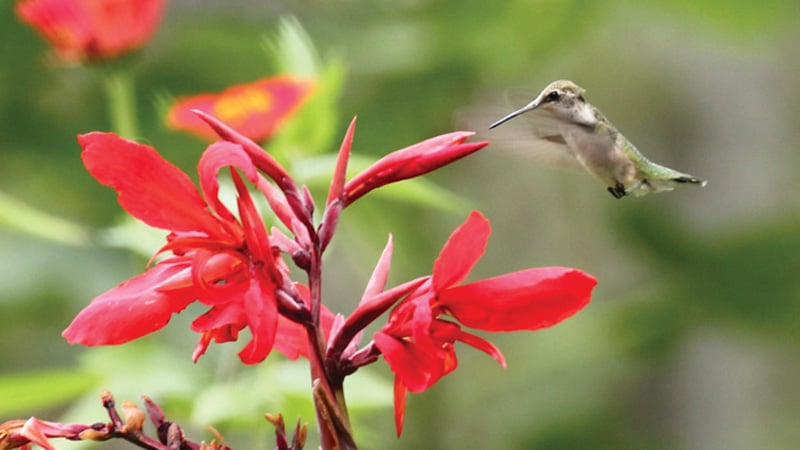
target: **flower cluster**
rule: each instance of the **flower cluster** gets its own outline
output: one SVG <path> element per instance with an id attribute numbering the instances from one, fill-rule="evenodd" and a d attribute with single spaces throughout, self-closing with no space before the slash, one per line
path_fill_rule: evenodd
<path id="1" fill-rule="evenodd" d="M 121 207 L 148 225 L 169 231 L 165 245 L 157 252 L 153 267 L 95 298 L 62 333 L 69 342 L 90 345 L 120 344 L 160 329 L 191 302 L 197 301 L 209 308 L 190 325 L 201 336 L 192 357 L 196 362 L 212 342 L 236 341 L 242 329 L 249 328 L 250 339 L 238 355 L 246 365 L 262 362 L 273 348 L 290 358 L 309 357 L 315 379 L 323 385 L 317 396 L 323 404 L 334 403 L 345 376 L 383 356 L 395 374 L 396 429 L 401 432 L 407 391 L 422 392 L 456 367 L 455 341 L 481 349 L 505 366 L 502 354 L 490 342 L 463 330 L 462 326 L 491 331 L 533 330 L 556 324 L 588 304 L 595 279 L 576 269 L 554 267 L 530 269 L 462 285 L 484 251 L 490 232 L 489 222 L 476 211 L 451 235 L 433 266 L 432 274 L 386 289 L 393 242 L 388 242 L 357 308 L 347 317 L 332 314 L 321 302 L 322 254 L 333 236 L 342 210 L 376 188 L 435 170 L 485 147 L 485 142 L 467 143 L 470 132 L 455 132 L 438 136 L 390 153 L 347 182 L 345 175 L 355 128 L 354 119 L 343 139 L 320 223 L 315 222 L 316 205 L 306 186 L 298 186 L 290 174 L 256 143 L 207 113 L 194 111 L 220 138 L 206 149 L 198 163 L 199 192 L 186 174 L 163 159 L 153 148 L 106 133 L 95 132 L 79 136 L 84 165 L 99 182 L 116 189 Z M 219 199 L 221 171 L 228 172 L 237 193 L 235 212 Z M 288 233 L 275 226 L 267 229 L 253 200 L 254 194 L 263 196 L 276 219 Z M 364 328 L 391 309 L 387 322 L 365 346 L 358 348 Z M 307 274 L 307 285 L 292 278 L 289 261 Z M 328 417 L 341 418 L 345 410 L 342 406 L 329 406 Z"/>
<path id="2" fill-rule="evenodd" d="M 170 254 L 157 261 L 149 270 L 96 297 L 63 333 L 69 342 L 90 345 L 121 344 L 164 327 L 172 315 L 181 311 L 190 303 L 197 300 L 210 308 L 192 323 L 192 329 L 201 334 L 194 356 L 195 361 L 203 354 L 211 341 L 223 342 L 236 340 L 241 329 L 248 328 L 252 338 L 238 356 L 247 364 L 259 363 L 275 348 L 291 358 L 308 354 L 308 343 L 297 339 L 304 325 L 330 327 L 333 316 L 320 302 L 312 302 L 310 288 L 291 279 L 289 267 L 280 255 L 286 255 L 303 270 L 309 270 L 332 237 L 341 210 L 354 199 L 380 186 L 431 170 L 430 159 L 442 165 L 480 149 L 486 143 L 463 143 L 470 133 L 450 133 L 390 154 L 411 172 L 387 170 L 381 160 L 347 184 L 344 177 L 355 125 L 354 121 L 342 145 L 339 163 L 320 226 L 313 225 L 315 205 L 307 189 L 299 187 L 283 167 L 252 141 L 211 116 L 197 112 L 219 135 L 221 140 L 207 147 L 198 164 L 200 192 L 194 187 L 188 175 L 162 158 L 153 148 L 106 133 L 95 132 L 79 136 L 85 167 L 98 181 L 117 190 L 121 207 L 148 225 L 171 232 L 158 254 Z M 278 228 L 267 229 L 251 197 L 251 190 L 263 196 L 291 237 Z M 219 173 L 227 168 L 237 193 L 236 215 L 219 199 Z"/>

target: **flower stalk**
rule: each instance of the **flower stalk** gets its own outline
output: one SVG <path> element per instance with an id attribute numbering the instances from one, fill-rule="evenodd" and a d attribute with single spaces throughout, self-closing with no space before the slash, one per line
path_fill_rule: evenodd
<path id="1" fill-rule="evenodd" d="M 123 69 L 103 71 L 102 77 L 104 92 L 106 97 L 107 105 L 111 122 L 111 129 L 118 135 L 131 139 L 135 139 L 139 137 L 139 132 L 136 108 L 135 85 L 134 78 L 131 72 Z"/>

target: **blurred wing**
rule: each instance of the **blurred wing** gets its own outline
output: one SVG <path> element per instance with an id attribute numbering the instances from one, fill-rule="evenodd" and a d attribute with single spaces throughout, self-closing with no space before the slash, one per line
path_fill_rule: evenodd
<path id="1" fill-rule="evenodd" d="M 456 127 L 476 131 L 476 138 L 490 142 L 489 150 L 493 148 L 506 153 L 516 155 L 537 165 L 566 170 L 586 172 L 574 156 L 573 152 L 566 144 L 560 132 L 558 122 L 546 113 L 534 110 L 521 115 L 491 130 L 488 129 L 489 125 L 525 104 L 521 103 L 516 107 L 483 106 L 461 111 L 456 116 Z"/>

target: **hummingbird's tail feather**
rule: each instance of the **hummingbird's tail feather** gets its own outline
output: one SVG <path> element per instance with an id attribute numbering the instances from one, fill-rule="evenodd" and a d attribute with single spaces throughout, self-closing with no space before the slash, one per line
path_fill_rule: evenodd
<path id="1" fill-rule="evenodd" d="M 629 194 L 631 193 L 638 197 L 651 193 L 657 193 L 666 191 L 670 191 L 681 185 L 696 185 L 702 187 L 706 186 L 707 181 L 687 174 L 683 174 L 673 171 L 676 174 L 674 176 L 660 177 L 654 177 L 643 179 L 634 185 L 627 188 L 625 192 Z"/>
<path id="2" fill-rule="evenodd" d="M 677 177 L 672 179 L 673 182 L 684 184 L 693 184 L 698 185 L 702 187 L 706 186 L 707 182 L 706 180 L 701 179 L 688 175 Z"/>

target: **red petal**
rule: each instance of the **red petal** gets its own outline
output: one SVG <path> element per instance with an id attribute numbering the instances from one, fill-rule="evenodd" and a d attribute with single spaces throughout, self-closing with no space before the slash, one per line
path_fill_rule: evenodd
<path id="1" fill-rule="evenodd" d="M 287 358 L 291 360 L 296 360 L 301 356 L 308 358 L 309 353 L 308 342 L 308 335 L 305 327 L 284 317 L 285 316 L 279 315 L 278 320 L 278 329 L 274 346 L 275 350 L 281 353 Z"/>
<path id="2" fill-rule="evenodd" d="M 289 205 L 284 194 L 263 177 L 259 177 L 259 181 L 256 187 L 264 196 L 272 210 L 278 218 L 287 228 L 291 228 L 293 219 L 298 220 L 294 212 Z"/>
<path id="3" fill-rule="evenodd" d="M 284 191 L 297 192 L 297 188 L 294 181 L 284 167 L 272 156 L 250 139 L 235 130 L 215 117 L 201 110 L 192 110 L 192 112 L 200 118 L 213 129 L 220 139 L 241 145 L 258 168 L 269 176 Z"/>
<path id="4" fill-rule="evenodd" d="M 198 171 L 201 187 L 208 203 L 217 214 L 229 221 L 235 221 L 235 217 L 231 213 L 218 198 L 219 190 L 218 174 L 220 169 L 229 166 L 243 171 L 249 180 L 255 184 L 258 180 L 257 171 L 251 160 L 240 145 L 227 142 L 216 142 L 208 147 L 201 157 L 198 166 Z"/>
<path id="5" fill-rule="evenodd" d="M 216 305 L 203 314 L 194 319 L 190 326 L 193 331 L 201 333 L 214 332 L 211 337 L 213 337 L 215 342 L 227 342 L 235 340 L 237 336 L 229 332 L 232 330 L 241 330 L 246 326 L 247 322 L 245 310 L 241 302 L 228 302 L 228 303 Z M 214 330 L 222 330 L 226 330 L 217 332 Z"/>
<path id="6" fill-rule="evenodd" d="M 458 330 L 457 325 L 447 322 L 430 320 L 430 308 L 422 304 L 416 304 L 414 310 L 412 321 L 412 336 L 404 334 L 404 326 L 399 329 L 390 323 L 374 335 L 374 341 L 395 375 L 400 378 L 405 386 L 412 392 L 418 393 L 427 389 L 434 384 L 443 376 L 455 369 L 457 362 L 456 357 L 452 343 L 454 339 L 440 338 L 436 333 L 445 333 L 449 330 Z"/>
<path id="7" fill-rule="evenodd" d="M 121 344 L 158 330 L 167 324 L 172 314 L 179 312 L 195 299 L 193 290 L 189 289 L 163 291 L 158 288 L 172 277 L 190 269 L 190 261 L 172 264 L 161 263 L 144 273 L 128 280 L 95 298 L 87 307 L 83 309 L 62 334 L 69 343 L 91 346 Z"/>
<path id="8" fill-rule="evenodd" d="M 120 205 L 131 214 L 151 226 L 163 229 L 177 231 L 201 231 L 211 236 L 219 235 L 222 231 L 219 222 L 210 213 L 189 177 L 180 169 L 166 161 L 151 147 L 121 138 L 112 133 L 93 132 L 78 136 L 78 141 L 83 148 L 82 157 L 87 170 L 101 183 L 111 187 L 117 191 Z"/>
<path id="9" fill-rule="evenodd" d="M 476 335 L 459 330 L 457 340 L 462 342 L 486 353 L 494 359 L 504 368 L 506 368 L 506 362 L 500 350 L 490 342 Z"/>
<path id="10" fill-rule="evenodd" d="M 342 199 L 342 195 L 344 191 L 346 172 L 348 162 L 353 139 L 356 122 L 356 116 L 351 121 L 341 145 L 336 164 L 331 184 L 327 201 L 327 206 L 337 199 Z"/>
<path id="11" fill-rule="evenodd" d="M 111 57 L 142 46 L 148 41 L 160 22 L 166 0 L 84 0 L 80 2 L 93 25 L 93 40 L 88 46 L 88 53 L 97 53 L 95 57 Z"/>
<path id="12" fill-rule="evenodd" d="M 413 280 L 363 300 L 348 318 L 332 339 L 330 346 L 331 352 L 342 354 L 348 346 L 352 345 L 360 340 L 363 330 L 399 300 L 415 291 L 428 281 L 430 277 L 424 277 Z M 429 299 L 432 295 L 428 286 L 425 302 L 430 303 Z M 393 327 L 394 322 L 384 325 L 384 329 Z M 408 306 L 413 309 L 413 304 Z"/>
<path id="13" fill-rule="evenodd" d="M 597 282 L 594 277 L 576 269 L 557 267 L 547 267 L 524 270 L 447 289 L 439 293 L 439 302 L 460 322 L 469 327 L 490 331 L 534 330 L 551 326 L 573 315 L 589 303 L 592 289 Z"/>
<path id="14" fill-rule="evenodd" d="M 353 139 L 356 122 L 355 116 L 349 125 L 338 154 L 336 164 L 329 191 L 322 222 L 319 229 L 319 236 L 322 250 L 326 248 L 332 237 L 336 228 L 345 200 L 344 189 L 346 178 L 346 171 Z"/>
<path id="15" fill-rule="evenodd" d="M 252 140 L 261 141 L 266 139 L 276 132 L 279 127 L 308 97 L 314 87 L 314 83 L 308 80 L 303 80 L 287 76 L 278 76 L 259 80 L 252 83 L 236 85 L 218 94 L 202 94 L 178 100 L 170 110 L 167 121 L 171 127 L 187 131 L 205 139 L 214 140 L 217 134 L 200 118 L 191 111 L 200 110 L 218 118 Z"/>
<path id="16" fill-rule="evenodd" d="M 390 234 L 384 249 L 382 252 L 370 278 L 360 301 L 359 305 L 364 304 L 366 300 L 376 296 L 382 292 L 385 287 L 388 277 L 388 273 L 390 268 L 393 249 L 393 240 L 391 234 Z"/>
<path id="17" fill-rule="evenodd" d="M 250 290 L 244 295 L 244 306 L 247 318 L 248 326 L 251 332 L 251 339 L 245 347 L 238 354 L 242 362 L 246 364 L 256 364 L 264 360 L 269 354 L 273 346 L 277 329 L 278 312 L 274 296 L 274 287 L 272 283 L 262 277 L 253 274 Z"/>
<path id="18" fill-rule="evenodd" d="M 292 360 L 296 360 L 301 356 L 305 358 L 309 358 L 309 346 L 308 335 L 305 327 L 282 316 L 279 316 L 278 323 L 278 329 L 274 346 L 275 350 Z M 323 336 L 328 337 L 335 319 L 335 315 L 326 307 L 322 304 L 321 314 L 320 318 Z"/>
<path id="19" fill-rule="evenodd" d="M 401 435 L 403 427 L 406 407 L 407 393 L 407 388 L 402 382 L 399 377 L 395 377 L 394 384 L 394 402 L 395 418 L 396 432 L 398 437 Z"/>
<path id="20" fill-rule="evenodd" d="M 269 237 L 262 218 L 256 208 L 245 185 L 238 173 L 233 171 L 232 176 L 238 196 L 237 203 L 249 254 L 251 259 L 257 266 L 257 270 L 262 271 L 276 284 L 281 284 L 282 277 L 276 266 Z"/>
<path id="21" fill-rule="evenodd" d="M 74 1 L 52 0 L 29 0 L 17 3 L 17 11 L 21 18 L 30 24 L 44 37 L 50 42 L 65 60 L 81 60 L 113 57 L 141 46 L 147 41 L 155 30 L 161 18 L 165 0 L 92 0 Z"/>
<path id="22" fill-rule="evenodd" d="M 22 20 L 30 25 L 44 38 L 50 42 L 58 53 L 66 60 L 78 60 L 86 56 L 88 44 L 92 37 L 92 25 L 88 17 L 76 2 L 66 2 L 55 0 L 47 0 L 43 1 L 30 1 L 18 2 L 16 8 L 17 13 Z"/>
<path id="23" fill-rule="evenodd" d="M 167 125 L 171 128 L 188 132 L 208 141 L 213 141 L 218 137 L 213 129 L 195 114 L 194 110 L 209 112 L 213 111 L 214 105 L 218 100 L 220 96 L 219 94 L 200 94 L 190 97 L 184 98 L 180 98 L 173 104 L 168 113 L 167 120 Z"/>
<path id="24" fill-rule="evenodd" d="M 398 377 L 411 392 L 422 392 L 431 386 L 440 377 L 433 374 L 440 371 L 439 360 L 434 354 L 440 349 L 421 348 L 408 340 L 399 339 L 382 332 L 374 334 L 374 343 L 380 350 L 393 373 Z"/>
<path id="25" fill-rule="evenodd" d="M 478 212 L 474 210 L 463 224 L 454 231 L 446 242 L 434 264 L 432 274 L 434 286 L 434 290 L 438 292 L 448 287 L 459 283 L 464 280 L 484 253 L 491 231 L 489 221 Z"/>
<path id="26" fill-rule="evenodd" d="M 33 443 L 47 450 L 56 450 L 49 442 L 45 434 L 40 427 L 41 421 L 40 421 L 34 417 L 30 417 L 19 431 L 19 434 L 23 436 L 32 443 Z"/>

